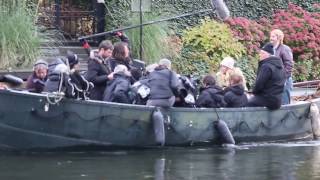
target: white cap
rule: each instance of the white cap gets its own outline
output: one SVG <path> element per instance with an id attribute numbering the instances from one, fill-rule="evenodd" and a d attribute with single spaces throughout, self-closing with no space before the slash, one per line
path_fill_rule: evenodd
<path id="1" fill-rule="evenodd" d="M 220 65 L 227 67 L 231 69 L 235 68 L 234 67 L 235 60 L 231 57 L 227 56 L 229 57 L 225 57 L 220 63 Z"/>
<path id="2" fill-rule="evenodd" d="M 151 64 L 146 67 L 146 71 L 150 73 L 154 71 L 154 69 L 159 65 L 157 64 Z"/>
<path id="3" fill-rule="evenodd" d="M 127 76 L 131 76 L 131 75 L 126 66 L 124 65 L 117 65 L 114 69 L 114 73 L 122 73 L 126 75 Z"/>
<path id="4" fill-rule="evenodd" d="M 55 67 L 54 72 L 61 73 L 65 73 L 69 74 L 69 69 L 66 64 L 59 64 Z"/>
<path id="5" fill-rule="evenodd" d="M 167 67 L 169 69 L 171 69 L 171 61 L 167 59 L 162 59 L 159 61 L 159 65 L 161 65 Z"/>

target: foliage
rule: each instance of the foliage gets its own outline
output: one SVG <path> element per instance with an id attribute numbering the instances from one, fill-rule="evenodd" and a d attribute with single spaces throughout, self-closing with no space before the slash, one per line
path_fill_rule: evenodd
<path id="1" fill-rule="evenodd" d="M 303 61 L 311 59 L 319 63 L 320 59 L 320 42 L 318 38 L 320 37 L 320 13 L 315 13 L 309 12 L 298 6 L 290 3 L 288 10 L 280 10 L 276 12 L 273 16 L 272 23 L 272 28 L 278 28 L 282 30 L 286 35 L 285 39 L 285 43 L 291 47 L 293 51 L 295 60 L 298 61 Z"/>
<path id="2" fill-rule="evenodd" d="M 251 19 L 258 19 L 262 17 L 270 17 L 275 9 L 282 9 L 287 8 L 289 1 L 309 10 L 314 10 L 313 3 L 319 3 L 319 0 L 267 0 L 229 0 L 225 1 L 230 10 L 232 17 L 245 17 Z M 152 7 L 151 11 L 154 13 L 158 13 L 158 18 L 168 17 L 182 14 L 188 12 L 193 12 L 204 9 L 210 9 L 210 1 L 206 0 L 152 0 Z M 122 27 L 125 22 L 130 15 L 131 8 L 131 1 L 125 0 L 107 0 L 106 4 L 108 8 L 107 19 L 107 25 L 106 29 L 108 30 L 120 27 Z M 199 24 L 200 20 L 199 15 L 189 16 L 191 17 L 181 18 L 170 22 L 169 26 L 176 29 L 175 30 L 179 33 L 187 27 L 191 27 Z M 210 16 L 214 16 L 213 12 Z"/>
<path id="3" fill-rule="evenodd" d="M 268 36 L 265 35 L 265 27 L 253 20 L 250 20 L 246 18 L 241 17 L 238 17 L 234 18 L 229 18 L 226 22 L 232 30 L 233 34 L 246 48 L 249 59 L 257 59 L 258 54 L 261 46 L 261 43 L 266 41 L 268 37 Z"/>
<path id="4" fill-rule="evenodd" d="M 254 85 L 256 77 L 256 72 L 258 65 L 258 61 L 251 60 L 243 57 L 243 58 L 238 59 L 236 66 L 240 68 L 242 71 L 245 77 L 247 85 L 249 89 Z"/>
<path id="5" fill-rule="evenodd" d="M 312 72 L 312 67 L 313 65 L 312 60 L 305 60 L 307 61 L 302 61 L 295 63 L 295 66 L 293 75 L 293 79 L 296 81 L 302 81 L 309 80 L 310 76 L 310 73 L 308 72 Z"/>
<path id="6" fill-rule="evenodd" d="M 36 18 L 30 9 L 26 7 L 27 4 L 25 0 L 18 1 L 14 1 L 8 0 L 0 3 L 0 20 L 1 24 L 0 29 L 0 64 L 1 68 L 16 67 L 26 66 L 27 65 L 34 61 L 39 54 L 40 39 L 37 33 L 36 27 L 34 23 Z M 30 3 L 27 5 L 30 6 Z"/>
<path id="7" fill-rule="evenodd" d="M 231 56 L 237 59 L 245 55 L 245 50 L 243 46 L 235 39 L 234 39 L 231 31 L 227 25 L 215 21 L 208 18 L 202 21 L 201 25 L 192 28 L 185 31 L 183 35 L 183 49 L 181 58 L 181 62 L 177 58 L 176 64 L 186 62 L 193 62 L 191 63 L 186 63 L 186 65 L 182 64 L 178 70 L 183 72 L 187 72 L 190 74 L 194 73 L 193 69 L 197 69 L 198 66 L 197 61 L 201 63 L 205 62 L 209 65 L 201 67 L 206 69 L 201 70 L 201 72 L 215 71 L 219 68 L 219 63 L 223 58 L 227 56 Z"/>
<path id="8" fill-rule="evenodd" d="M 166 23 L 159 23 L 161 24 L 151 25 L 143 27 L 142 45 L 143 51 L 143 58 L 147 63 L 151 63 L 158 62 L 159 59 L 166 57 L 172 57 L 169 53 L 169 46 L 167 41 L 169 40 L 169 29 Z M 139 57 L 140 47 L 140 30 L 141 29 L 138 28 L 130 30 L 127 33 L 129 37 L 130 41 L 132 45 L 131 50 L 134 58 L 135 57 Z M 133 13 L 131 17 L 133 17 L 127 21 L 132 23 L 133 24 L 137 24 L 139 21 L 139 15 Z M 148 13 L 144 13 L 144 17 L 143 18 L 147 20 L 149 19 L 153 19 L 154 17 L 152 14 Z"/>

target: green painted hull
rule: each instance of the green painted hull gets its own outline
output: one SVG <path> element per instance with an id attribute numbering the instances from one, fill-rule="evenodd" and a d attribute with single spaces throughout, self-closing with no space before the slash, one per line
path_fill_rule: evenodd
<path id="1" fill-rule="evenodd" d="M 143 106 L 131 105 L 93 101 L 83 101 L 68 99 L 64 99 L 56 105 L 49 105 L 47 112 L 45 106 L 47 103 L 47 99 L 46 95 L 42 95 L 15 91 L 0 91 L 0 146 L 3 148 L 19 150 L 36 149 L 54 149 L 58 148 L 102 146 L 103 147 L 150 147 L 157 146 L 155 139 L 152 122 L 152 115 L 156 108 Z M 312 138 L 312 133 L 311 120 L 309 116 L 310 103 L 306 102 L 301 104 L 285 106 L 278 110 L 274 111 L 270 111 L 265 108 L 240 108 L 209 109 L 173 108 L 165 112 L 165 127 L 166 141 L 165 146 L 211 145 L 218 142 L 217 132 L 213 127 L 213 121 L 217 120 L 217 112 L 221 119 L 226 122 L 237 143 L 246 142 L 288 140 L 294 140 L 306 138 Z M 315 102 L 320 104 L 317 100 Z"/>

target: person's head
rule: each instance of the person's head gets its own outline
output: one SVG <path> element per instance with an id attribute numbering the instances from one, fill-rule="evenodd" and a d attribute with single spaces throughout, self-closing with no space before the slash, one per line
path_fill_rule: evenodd
<path id="1" fill-rule="evenodd" d="M 220 71 L 224 74 L 229 70 L 234 68 L 235 60 L 231 57 L 225 57 L 220 63 Z"/>
<path id="2" fill-rule="evenodd" d="M 229 82 L 231 86 L 234 85 L 239 85 L 243 84 L 243 78 L 240 74 L 234 73 L 233 72 L 230 76 Z"/>
<path id="3" fill-rule="evenodd" d="M 119 60 L 125 61 L 129 56 L 129 50 L 127 44 L 123 42 L 117 42 L 116 44 L 115 42 L 114 48 L 112 53 L 112 57 Z"/>
<path id="4" fill-rule="evenodd" d="M 48 70 L 48 63 L 45 61 L 41 59 L 37 61 L 36 62 L 33 67 L 34 72 L 36 76 L 37 77 L 41 79 L 43 79 L 47 76 Z"/>
<path id="5" fill-rule="evenodd" d="M 161 59 L 158 64 L 159 66 L 164 68 L 171 69 L 171 61 L 167 59 L 163 58 L 165 59 Z"/>
<path id="6" fill-rule="evenodd" d="M 154 63 L 156 64 L 151 64 L 147 66 L 146 67 L 146 73 L 148 74 L 154 71 L 155 69 L 158 65 L 159 64 Z"/>
<path id="7" fill-rule="evenodd" d="M 106 40 L 102 41 L 99 45 L 99 52 L 98 54 L 103 58 L 107 58 L 111 57 L 113 49 L 114 49 L 114 47 L 111 42 L 112 41 Z"/>
<path id="8" fill-rule="evenodd" d="M 123 74 L 127 76 L 131 76 L 131 75 L 126 66 L 124 65 L 120 65 L 122 64 L 118 65 L 114 68 L 114 73 L 117 74 Z"/>
<path id="9" fill-rule="evenodd" d="M 208 86 L 212 86 L 216 84 L 216 82 L 215 78 L 211 75 L 206 75 L 203 79 L 203 84 L 205 87 Z"/>
<path id="10" fill-rule="evenodd" d="M 77 55 L 70 51 L 68 51 L 67 54 L 67 58 L 69 65 L 70 69 L 73 69 L 78 70 L 79 66 L 79 60 Z"/>
<path id="11" fill-rule="evenodd" d="M 70 70 L 66 64 L 62 63 L 63 64 L 59 64 L 55 67 L 53 72 L 56 73 L 62 74 L 60 73 L 65 74 L 70 74 Z"/>
<path id="12" fill-rule="evenodd" d="M 271 31 L 270 34 L 270 41 L 274 46 L 276 45 L 283 44 L 284 34 L 280 29 L 275 29 Z"/>
<path id="13" fill-rule="evenodd" d="M 261 60 L 263 60 L 270 57 L 270 56 L 274 55 L 274 50 L 273 46 L 274 47 L 272 43 L 268 43 L 266 44 L 261 48 L 259 53 L 260 59 Z"/>

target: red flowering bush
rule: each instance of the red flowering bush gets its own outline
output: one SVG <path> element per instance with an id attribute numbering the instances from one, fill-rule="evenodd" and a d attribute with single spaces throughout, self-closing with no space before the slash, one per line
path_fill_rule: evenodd
<path id="1" fill-rule="evenodd" d="M 241 17 L 231 18 L 226 22 L 232 30 L 234 35 L 246 48 L 249 59 L 254 59 L 257 55 L 259 47 L 266 42 L 269 41 L 269 34 L 272 29 L 281 29 L 285 35 L 284 43 L 291 47 L 293 51 L 294 59 L 296 62 L 294 73 L 298 80 L 305 80 L 308 78 L 316 78 L 320 75 L 320 71 L 318 68 L 320 64 L 320 4 L 314 4 L 312 12 L 309 12 L 298 6 L 290 3 L 287 9 L 282 9 L 277 11 L 273 14 L 271 19 L 261 18 L 258 22 Z M 303 70 L 305 69 L 309 69 L 308 66 L 313 68 L 310 70 Z M 310 61 L 313 64 L 310 66 Z M 314 74 L 319 74 L 319 75 L 314 76 Z"/>
<path id="2" fill-rule="evenodd" d="M 280 10 L 276 12 L 273 16 L 272 24 L 272 28 L 277 28 L 282 30 L 285 34 L 285 43 L 291 47 L 293 51 L 295 60 L 298 61 L 313 60 L 318 63 L 320 62 L 320 57 L 319 59 L 320 51 L 320 13 L 316 12 L 309 12 L 298 6 L 293 4 L 289 4 L 288 10 Z"/>
<path id="3" fill-rule="evenodd" d="M 233 18 L 229 18 L 226 22 L 232 30 L 234 36 L 246 47 L 247 53 L 250 59 L 254 58 L 255 59 L 258 54 L 259 49 L 262 43 L 269 37 L 265 35 L 265 30 L 266 28 L 259 24 L 255 21 L 242 17 L 237 17 Z"/>

